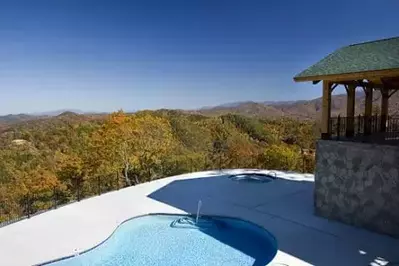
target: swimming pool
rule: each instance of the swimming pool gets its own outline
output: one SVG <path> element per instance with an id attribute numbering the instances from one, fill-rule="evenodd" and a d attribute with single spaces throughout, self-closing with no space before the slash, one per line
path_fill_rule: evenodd
<path id="1" fill-rule="evenodd" d="M 277 243 L 274 237 L 266 230 L 254 224 L 235 218 L 201 216 L 197 223 L 193 216 L 170 215 L 159 214 L 136 217 L 121 224 L 111 236 L 101 244 L 94 248 L 75 256 L 40 265 L 63 266 L 105 266 L 164 265 L 266 265 L 275 257 L 277 250 Z"/>

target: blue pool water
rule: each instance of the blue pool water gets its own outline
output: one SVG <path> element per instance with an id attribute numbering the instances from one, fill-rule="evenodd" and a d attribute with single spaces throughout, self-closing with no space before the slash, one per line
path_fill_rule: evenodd
<path id="1" fill-rule="evenodd" d="M 252 265 L 256 266 L 267 265 L 275 256 L 277 249 L 276 239 L 264 229 L 253 224 L 239 219 L 216 217 L 201 217 L 196 224 L 195 219 L 187 216 L 167 215 L 149 215 L 132 219 L 125 222 L 104 242 L 98 246 L 77 256 L 49 263 L 43 265 L 60 266 L 109 266 L 113 265 L 124 266 L 149 265 L 153 266 L 162 265 L 241 265 Z"/>

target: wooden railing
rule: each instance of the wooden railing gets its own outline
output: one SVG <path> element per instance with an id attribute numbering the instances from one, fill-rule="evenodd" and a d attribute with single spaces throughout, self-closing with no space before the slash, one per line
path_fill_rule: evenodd
<path id="1" fill-rule="evenodd" d="M 399 142 L 399 116 L 374 116 L 368 117 L 360 115 L 352 118 L 339 116 L 337 117 L 331 118 L 330 123 L 331 135 L 331 139 L 338 140 L 347 140 L 369 142 L 397 141 Z"/>

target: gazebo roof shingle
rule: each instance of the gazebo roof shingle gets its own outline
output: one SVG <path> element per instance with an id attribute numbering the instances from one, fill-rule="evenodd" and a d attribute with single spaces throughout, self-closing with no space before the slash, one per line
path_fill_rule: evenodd
<path id="1" fill-rule="evenodd" d="M 399 37 L 379 40 L 350 45 L 339 49 L 334 52 L 300 73 L 294 77 L 294 81 L 302 81 L 319 80 L 327 76 L 355 73 L 369 72 L 373 71 L 390 70 L 394 69 L 399 71 Z"/>

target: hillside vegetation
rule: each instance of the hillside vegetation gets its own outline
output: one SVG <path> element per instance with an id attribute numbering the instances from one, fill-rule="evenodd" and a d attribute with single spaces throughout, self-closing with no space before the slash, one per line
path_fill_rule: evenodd
<path id="1" fill-rule="evenodd" d="M 319 136 L 317 120 L 321 112 L 321 98 L 315 100 L 287 102 L 266 102 L 262 103 L 248 102 L 235 103 L 193 111 L 162 110 L 154 111 L 143 111 L 133 114 L 119 112 L 108 115 L 102 114 L 81 115 L 67 110 L 53 117 L 45 116 L 10 115 L 0 118 L 0 222 L 93 195 L 171 175 L 208 169 L 229 168 L 255 168 L 278 169 L 312 172 L 314 165 L 314 149 L 315 137 Z M 346 95 L 335 95 L 332 99 L 332 115 L 346 115 Z M 398 113 L 399 94 L 395 93 L 390 100 L 390 114 L 394 115 Z M 358 92 L 356 102 L 356 113 L 361 114 L 364 109 L 364 93 Z M 374 99 L 375 113 L 379 110 L 380 95 L 375 92 Z"/>
<path id="2" fill-rule="evenodd" d="M 314 165 L 314 156 L 305 151 L 311 151 L 314 147 L 315 126 L 313 122 L 288 119 L 265 120 L 234 114 L 226 114 L 219 116 L 206 116 L 198 114 L 188 114 L 182 111 L 160 110 L 127 114 L 122 111 L 105 116 L 90 116 L 65 113 L 57 117 L 42 119 L 11 125 L 0 134 L 0 221 L 7 220 L 82 198 L 167 176 L 206 169 L 231 168 L 256 168 L 279 169 L 312 172 Z"/>

